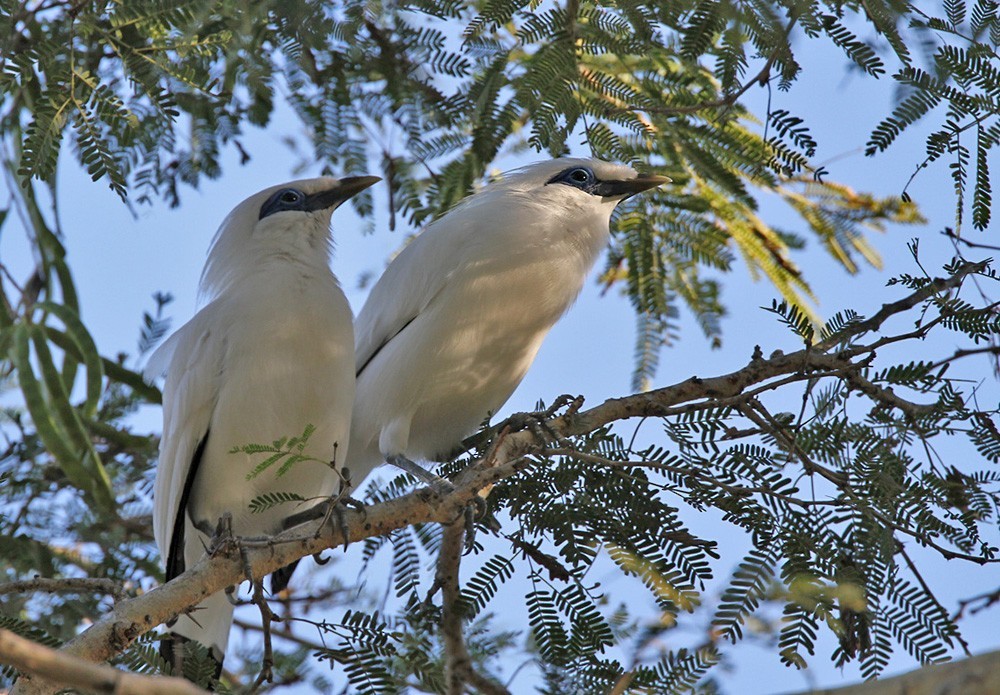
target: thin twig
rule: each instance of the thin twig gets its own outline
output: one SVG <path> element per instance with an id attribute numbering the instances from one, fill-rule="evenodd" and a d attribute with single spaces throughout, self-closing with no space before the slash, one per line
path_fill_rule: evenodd
<path id="1" fill-rule="evenodd" d="M 270 633 L 272 636 L 289 641 L 315 652 L 326 652 L 329 648 L 324 644 L 315 642 L 296 634 L 288 629 L 282 629 L 280 630 L 271 628 Z M 234 626 L 238 627 L 245 630 L 250 630 L 263 633 L 264 629 L 263 625 L 258 625 L 241 619 L 237 617 L 233 622 Z"/>
<path id="2" fill-rule="evenodd" d="M 941 234 L 946 237 L 954 241 L 962 244 L 970 248 L 982 249 L 994 251 L 1000 251 L 1000 246 L 972 242 L 958 235 L 950 228 L 946 228 Z"/>
<path id="3" fill-rule="evenodd" d="M 822 350 L 831 348 L 852 336 L 876 332 L 887 319 L 922 303 L 931 297 L 945 291 L 959 287 L 968 275 L 982 272 L 987 266 L 986 262 L 967 263 L 958 268 L 954 274 L 946 278 L 936 278 L 926 285 L 897 301 L 885 304 L 871 317 L 853 324 L 825 341 L 817 342 L 812 348 Z M 850 354 L 852 349 L 845 351 Z"/>
<path id="4" fill-rule="evenodd" d="M 794 451 L 786 447 L 786 451 L 800 459 L 807 471 L 813 469 L 835 485 L 857 508 L 862 514 L 869 514 L 886 527 L 915 539 L 919 543 L 935 550 L 946 559 L 962 559 L 981 565 L 994 564 L 1000 562 L 999 558 L 989 558 L 956 551 L 938 544 L 927 535 L 923 535 L 905 526 L 899 525 L 876 509 L 872 508 L 867 502 L 846 480 L 846 476 L 829 470 L 812 461 L 799 449 Z M 787 446 L 788 438 L 786 433 L 761 404 L 757 403 L 758 409 L 774 426 L 768 428 L 770 434 L 778 441 L 784 440 Z"/>
<path id="5" fill-rule="evenodd" d="M 951 620 L 956 622 L 964 617 L 965 612 L 968 608 L 969 615 L 974 615 L 996 604 L 1000 603 L 1000 587 L 995 590 L 977 595 L 967 599 L 960 599 L 958 610 Z"/>
<path id="6" fill-rule="evenodd" d="M 925 580 L 921 573 L 906 551 L 905 546 L 899 544 L 898 548 L 899 552 L 917 581 L 921 586 L 925 594 L 933 599 L 934 603 L 941 607 L 943 612 L 943 606 L 936 596 L 929 585 Z M 966 656 L 972 656 L 968 643 L 966 641 L 956 629 L 955 636 L 962 648 Z"/>
<path id="7" fill-rule="evenodd" d="M 717 477 L 688 466 L 674 466 L 661 462 L 637 460 L 614 460 L 597 455 L 572 449 L 561 448 L 548 450 L 552 455 L 561 455 L 612 467 L 637 467 L 668 472 L 681 476 L 697 479 L 713 487 L 717 487 L 735 497 L 748 497 L 754 494 L 759 494 L 803 508 L 818 506 L 844 507 L 846 503 L 836 500 L 806 500 L 779 493 L 770 488 L 727 484 Z"/>
<path id="8" fill-rule="evenodd" d="M 843 489 L 845 483 L 844 476 L 825 467 L 815 461 L 796 445 L 794 438 L 788 436 L 781 424 L 776 422 L 770 412 L 756 399 L 752 399 L 738 408 L 741 413 L 778 441 L 789 455 L 799 459 L 807 473 L 816 473 L 835 485 L 839 489 Z"/>
<path id="9" fill-rule="evenodd" d="M 1000 345 L 992 345 L 987 347 L 972 349 L 957 349 L 951 356 L 938 361 L 930 365 L 928 371 L 933 370 L 939 367 L 965 357 L 984 354 L 1000 355 Z"/>

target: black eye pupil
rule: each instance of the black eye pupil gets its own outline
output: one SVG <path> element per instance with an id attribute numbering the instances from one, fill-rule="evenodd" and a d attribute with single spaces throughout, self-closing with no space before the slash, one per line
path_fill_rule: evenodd
<path id="1" fill-rule="evenodd" d="M 298 198 L 298 194 L 293 191 L 289 191 L 282 194 L 282 199 L 284 202 L 291 203 L 297 202 Z"/>
<path id="2" fill-rule="evenodd" d="M 585 182 L 588 178 L 588 173 L 583 169 L 572 172 L 571 177 L 574 180 L 578 182 Z"/>

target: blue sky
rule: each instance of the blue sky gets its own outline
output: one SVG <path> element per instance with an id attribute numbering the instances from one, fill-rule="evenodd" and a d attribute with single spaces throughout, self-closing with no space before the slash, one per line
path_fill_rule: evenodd
<path id="1" fill-rule="evenodd" d="M 139 209 L 136 219 L 102 183 L 94 184 L 65 156 L 60 172 L 62 225 L 81 296 L 83 315 L 103 354 L 134 350 L 141 312 L 152 308 L 152 293 L 167 290 L 177 298 L 168 309 L 176 328 L 195 312 L 197 281 L 210 239 L 227 211 L 249 194 L 264 187 L 314 172 L 292 172 L 299 159 L 280 142 L 289 132 L 298 133 L 300 124 L 286 111 L 281 110 L 267 130 L 250 132 L 245 143 L 253 159 L 241 168 L 234 152 L 228 152 L 222 179 L 183 192 L 183 205 L 174 211 L 161 204 Z M 841 54 L 814 43 L 802 56 L 805 77 L 788 93 L 772 92 L 772 108 L 785 108 L 805 118 L 820 146 L 816 161 L 826 164 L 832 180 L 881 195 L 899 193 L 923 155 L 922 133 L 906 134 L 889 153 L 866 159 L 862 151 L 869 132 L 889 107 L 893 87 L 889 77 L 879 81 L 847 75 Z M 629 393 L 633 345 L 633 314 L 627 302 L 614 291 L 601 298 L 596 282 L 589 282 L 576 307 L 553 329 L 528 376 L 500 414 L 531 409 L 538 398 L 548 401 L 562 393 L 582 393 L 592 406 L 605 398 Z M 819 312 L 827 317 L 846 305 L 869 314 L 901 293 L 883 286 L 897 272 L 917 272 L 906 248 L 907 240 L 919 236 L 926 267 L 934 273 L 952 253 L 939 231 L 953 222 L 953 185 L 943 164 L 922 173 L 909 191 L 929 221 L 926 227 L 895 228 L 872 239 L 886 263 L 883 273 L 867 268 L 851 279 L 817 248 L 795 257 L 819 299 Z M 680 342 L 664 350 L 654 386 L 670 384 L 694 375 L 711 376 L 744 366 L 757 343 L 766 351 L 797 349 L 797 340 L 763 310 L 777 294 L 766 282 L 753 283 L 740 266 L 724 279 L 726 308 L 722 350 L 711 351 L 693 321 L 685 315 Z M 730 650 L 732 669 L 716 675 L 732 693 L 763 693 L 799 690 L 810 685 L 830 686 L 859 678 L 854 669 L 839 673 L 826 662 L 833 643 L 826 640 L 804 675 L 781 666 L 774 650 L 746 644 Z M 364 225 L 345 207 L 334 214 L 335 269 L 356 313 L 365 298 L 357 279 L 366 272 L 378 272 L 403 239 L 401 231 L 389 233 L 384 216 L 377 217 L 374 235 L 361 234 Z M 957 598 L 997 587 L 997 573 L 991 568 L 950 565 L 918 550 L 915 555 L 927 561 L 927 579 L 950 608 Z M 723 579 L 739 559 L 744 542 L 727 527 L 708 517 L 687 519 L 697 531 L 731 549 L 715 567 Z M 0 243 L 0 255 L 20 278 L 30 270 L 26 248 L 9 220 Z M 994 619 L 988 614 L 962 624 L 966 636 L 977 652 L 1000 646 Z M 997 400 L 987 361 L 961 364 L 971 379 L 986 379 L 984 398 Z M 769 222 L 800 229 L 792 215 L 767 200 L 761 214 Z M 763 115 L 768 94 L 755 87 L 746 96 L 753 111 Z M 158 411 L 148 407 L 137 421 L 137 428 L 158 429 Z M 350 581 L 356 574 L 356 552 L 335 567 Z M 651 600 L 631 598 L 631 608 L 656 617 Z M 539 157 L 522 155 L 497 162 L 502 170 Z M 703 617 L 671 639 L 695 639 Z M 892 663 L 892 670 L 909 670 L 914 662 L 902 652 Z M 601 576 L 611 592 L 628 590 L 627 581 Z M 517 693 L 531 684 L 532 671 L 526 668 L 514 683 Z M 946 343 L 924 346 L 942 356 L 953 348 Z M 581 145 L 573 154 L 588 154 Z"/>

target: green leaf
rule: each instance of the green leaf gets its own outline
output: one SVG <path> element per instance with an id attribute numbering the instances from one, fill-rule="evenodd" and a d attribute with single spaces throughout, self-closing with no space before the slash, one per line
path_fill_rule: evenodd
<path id="1" fill-rule="evenodd" d="M 305 501 L 305 498 L 296 493 L 280 491 L 278 492 L 266 493 L 252 499 L 249 506 L 251 513 L 256 514 L 269 510 L 277 506 L 293 502 L 300 502 Z"/>
<path id="2" fill-rule="evenodd" d="M 113 516 L 117 515 L 117 508 L 109 477 L 103 463 L 94 448 L 93 443 L 80 415 L 70 402 L 68 388 L 54 363 L 44 331 L 40 327 L 29 325 L 28 330 L 34 347 L 36 359 L 42 374 L 50 411 L 68 437 L 69 446 L 77 453 L 76 458 L 81 462 L 88 481 L 87 487 L 98 507 L 104 512 Z"/>
<path id="3" fill-rule="evenodd" d="M 75 348 L 73 355 L 86 366 L 86 399 L 81 412 L 83 418 L 93 418 L 96 414 L 103 387 L 104 368 L 95 343 L 77 313 L 65 306 L 46 301 L 35 305 L 39 310 L 53 314 L 63 322 L 66 336 Z M 49 327 L 42 327 L 48 335 Z M 66 382 L 71 386 L 71 382 Z"/>

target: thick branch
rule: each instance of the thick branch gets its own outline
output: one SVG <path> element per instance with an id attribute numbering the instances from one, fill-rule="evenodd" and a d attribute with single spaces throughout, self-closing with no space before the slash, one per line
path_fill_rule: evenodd
<path id="1" fill-rule="evenodd" d="M 468 672 L 471 668 L 471 660 L 465 644 L 459 580 L 459 571 L 462 554 L 464 529 L 462 524 L 455 523 L 444 528 L 437 564 L 435 586 L 439 586 L 442 592 L 442 609 L 441 634 L 445 656 L 445 684 L 447 695 L 461 695 L 464 691 Z"/>
<path id="2" fill-rule="evenodd" d="M 63 649 L 67 653 L 92 661 L 105 661 L 117 655 L 142 634 L 174 617 L 180 612 L 198 603 L 206 597 L 244 580 L 245 574 L 239 546 L 243 548 L 255 576 L 263 576 L 302 557 L 341 545 L 343 541 L 342 529 L 329 525 L 323 529 L 318 520 L 268 539 L 232 541 L 213 547 L 213 554 L 205 556 L 177 578 L 145 594 L 119 603 L 114 610 L 69 642 Z M 445 502 L 441 496 L 421 490 L 366 509 L 364 513 L 352 510 L 345 513 L 350 541 L 355 542 L 374 535 L 382 535 L 411 524 L 425 522 L 446 522 L 458 518 L 464 505 L 476 493 L 469 487 L 452 494 Z M 46 692 L 42 690 L 27 690 L 19 686 L 14 692 Z"/>
<path id="3" fill-rule="evenodd" d="M 482 693 L 489 695 L 509 695 L 509 691 L 501 685 L 476 671 L 473 667 L 464 636 L 464 614 L 462 607 L 459 578 L 459 569 L 462 556 L 465 529 L 462 522 L 457 522 L 444 528 L 434 585 L 442 590 L 442 612 L 441 633 L 445 654 L 445 682 L 447 695 L 463 695 L 466 685 L 470 684 Z"/>
<path id="4" fill-rule="evenodd" d="M 208 692 L 181 678 L 142 675 L 121 671 L 111 666 L 96 664 L 23 638 L 8 630 L 0 629 L 0 662 L 12 666 L 22 674 L 15 689 L 19 689 L 27 683 L 54 691 L 62 687 L 70 687 L 77 691 L 121 695 L 198 695 Z"/>

